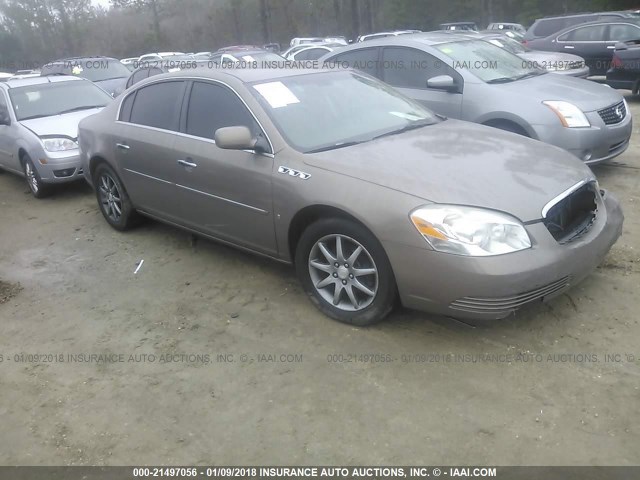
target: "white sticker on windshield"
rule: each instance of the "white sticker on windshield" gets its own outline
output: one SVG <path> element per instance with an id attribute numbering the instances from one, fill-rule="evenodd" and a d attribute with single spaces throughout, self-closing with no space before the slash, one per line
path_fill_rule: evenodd
<path id="1" fill-rule="evenodd" d="M 243 59 L 244 60 L 248 62 L 255 62 L 255 60 L 251 55 L 247 55 L 242 57 Z"/>
<path id="2" fill-rule="evenodd" d="M 407 120 L 412 121 L 424 120 L 426 118 L 415 114 L 399 112 L 391 111 L 390 114 Z"/>
<path id="3" fill-rule="evenodd" d="M 283 83 L 278 81 L 279 82 L 272 82 L 256 85 L 254 87 L 270 105 L 273 108 L 279 108 L 300 102 L 298 98 Z"/>

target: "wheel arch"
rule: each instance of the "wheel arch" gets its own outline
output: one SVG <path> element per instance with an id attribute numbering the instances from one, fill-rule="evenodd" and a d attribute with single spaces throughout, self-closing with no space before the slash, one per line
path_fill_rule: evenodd
<path id="1" fill-rule="evenodd" d="M 313 223 L 324 218 L 343 218 L 355 222 L 364 228 L 377 239 L 376 236 L 367 225 L 352 214 L 344 210 L 334 206 L 323 204 L 313 204 L 305 207 L 298 211 L 293 217 L 289 225 L 287 236 L 288 244 L 288 253 L 293 263 L 295 263 L 295 254 L 300 237 L 306 228 Z"/>
<path id="2" fill-rule="evenodd" d="M 477 121 L 483 125 L 498 128 L 502 126 L 512 126 L 520 133 L 534 139 L 539 139 L 533 128 L 525 121 L 521 118 L 505 112 L 503 115 L 496 115 L 489 117 L 485 117 Z"/>

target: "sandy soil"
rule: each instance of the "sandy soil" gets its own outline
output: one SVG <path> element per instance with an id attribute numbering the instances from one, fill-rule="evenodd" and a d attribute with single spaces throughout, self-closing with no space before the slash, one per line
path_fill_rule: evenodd
<path id="1" fill-rule="evenodd" d="M 150 221 L 126 235 L 112 230 L 101 217 L 91 190 L 83 184 L 68 186 L 47 200 L 34 200 L 22 179 L 5 173 L 0 178 L 0 465 L 91 464 L 397 464 L 630 465 L 639 463 L 640 326 L 638 322 L 640 273 L 640 143 L 636 126 L 632 147 L 613 164 L 594 168 L 602 184 L 620 198 L 626 213 L 624 234 L 603 263 L 587 280 L 552 302 L 535 306 L 506 321 L 475 329 L 450 320 L 408 311 L 397 311 L 387 322 L 369 329 L 350 328 L 323 317 L 304 297 L 291 268 L 203 240 L 193 243 L 187 233 Z M 640 99 L 628 97 L 635 114 L 640 113 Z"/>

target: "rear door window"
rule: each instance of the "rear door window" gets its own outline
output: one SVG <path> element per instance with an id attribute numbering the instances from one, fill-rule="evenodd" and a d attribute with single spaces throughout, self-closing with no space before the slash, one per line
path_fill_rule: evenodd
<path id="1" fill-rule="evenodd" d="M 558 37 L 558 41 L 588 42 L 605 41 L 607 25 L 603 24 L 604 25 L 599 25 L 580 27 L 570 31 Z"/>
<path id="2" fill-rule="evenodd" d="M 609 24 L 609 34 L 607 40 L 609 41 L 622 42 L 632 40 L 640 39 L 640 28 L 634 25 L 628 24 Z"/>

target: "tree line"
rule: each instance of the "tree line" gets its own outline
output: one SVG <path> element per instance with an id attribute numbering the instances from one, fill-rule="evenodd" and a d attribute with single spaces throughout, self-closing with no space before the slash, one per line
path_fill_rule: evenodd
<path id="1" fill-rule="evenodd" d="M 212 51 L 227 45 L 279 43 L 284 47 L 296 36 L 321 36 L 342 35 L 352 39 L 361 34 L 390 29 L 434 30 L 441 23 L 451 21 L 475 21 L 482 28 L 492 21 L 511 21 L 528 25 L 541 16 L 575 12 L 630 9 L 640 5 L 636 0 L 111 0 L 108 8 L 88 0 L 0 0 L 0 71 L 10 71 L 39 65 L 58 58 L 82 55 L 104 55 L 118 58 L 138 56 L 144 53 L 162 51 Z"/>

